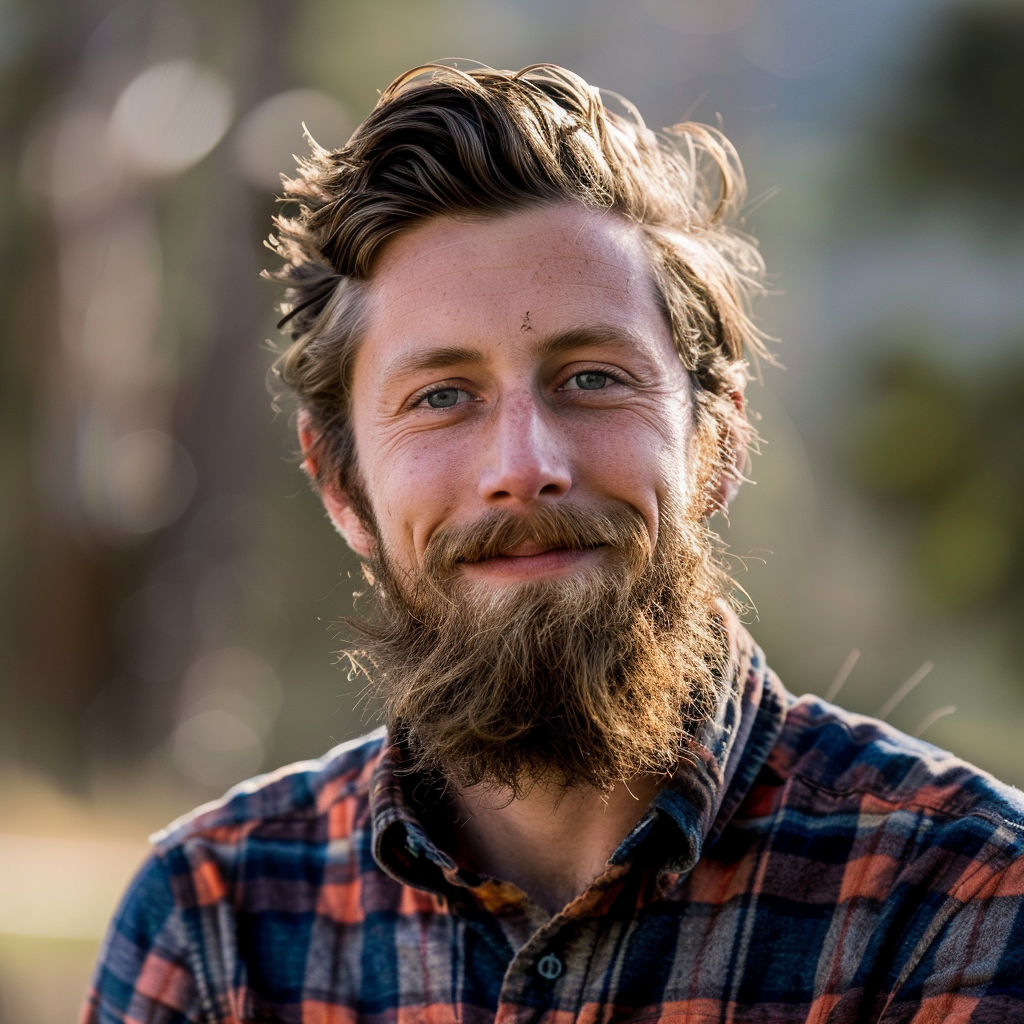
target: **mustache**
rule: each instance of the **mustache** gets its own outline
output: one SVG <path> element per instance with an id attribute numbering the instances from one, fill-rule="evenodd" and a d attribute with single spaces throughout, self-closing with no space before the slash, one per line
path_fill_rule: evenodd
<path id="1" fill-rule="evenodd" d="M 424 567 L 428 576 L 443 577 L 451 575 L 461 564 L 470 564 L 501 555 L 523 544 L 532 544 L 542 549 L 559 548 L 574 551 L 608 547 L 639 555 L 651 554 L 650 538 L 646 523 L 639 511 L 629 505 L 621 504 L 598 510 L 569 505 L 543 505 L 525 515 L 494 509 L 471 524 L 464 526 L 449 526 L 437 531 L 428 542 L 424 551 Z"/>

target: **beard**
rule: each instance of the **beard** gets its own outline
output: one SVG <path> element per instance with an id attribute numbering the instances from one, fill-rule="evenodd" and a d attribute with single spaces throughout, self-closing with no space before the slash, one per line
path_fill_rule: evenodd
<path id="1" fill-rule="evenodd" d="M 637 509 L 622 503 L 595 510 L 560 503 L 539 507 L 526 516 L 494 511 L 469 527 L 449 527 L 435 532 L 425 548 L 422 569 L 404 572 L 386 552 L 364 493 L 357 496 L 357 509 L 377 540 L 377 556 L 366 566 L 377 610 L 370 621 L 347 620 L 362 644 L 346 654 L 369 678 L 369 694 L 380 701 L 391 738 L 401 743 L 403 770 L 438 775 L 456 789 L 485 783 L 518 797 L 538 783 L 560 787 L 584 786 L 607 790 L 640 774 L 674 772 L 693 725 L 715 713 L 727 649 L 720 603 L 731 583 L 720 563 L 718 539 L 704 523 L 704 489 L 698 487 L 701 509 L 687 508 L 674 498 L 661 503 L 657 545 L 652 549 L 647 525 Z M 602 549 L 597 565 L 572 576 L 493 588 L 472 585 L 460 568 L 528 542 L 571 550 Z"/>

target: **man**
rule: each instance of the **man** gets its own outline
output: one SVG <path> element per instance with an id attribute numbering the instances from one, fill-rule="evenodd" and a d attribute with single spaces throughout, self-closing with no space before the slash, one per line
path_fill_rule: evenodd
<path id="1" fill-rule="evenodd" d="M 298 209 L 277 222 L 291 344 L 278 369 L 297 397 L 304 464 L 338 530 L 364 562 L 376 609 L 352 655 L 382 702 L 388 727 L 308 762 L 253 780 L 155 836 L 155 853 L 128 893 L 102 953 L 86 1021 L 376 1021 L 1024 1021 L 1024 798 L 959 760 L 877 722 L 786 692 L 734 615 L 709 516 L 726 505 L 740 482 L 751 432 L 744 414 L 745 357 L 766 354 L 745 311 L 763 270 L 753 243 L 731 226 L 743 201 L 742 171 L 723 136 L 693 124 L 656 138 L 636 117 L 609 113 L 592 87 L 565 70 L 544 66 L 513 73 L 422 68 L 394 82 L 343 150 L 315 150 L 286 191 Z"/>

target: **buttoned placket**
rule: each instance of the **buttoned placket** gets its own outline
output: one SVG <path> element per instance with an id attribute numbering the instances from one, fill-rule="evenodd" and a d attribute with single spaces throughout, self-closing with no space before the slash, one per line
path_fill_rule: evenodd
<path id="1" fill-rule="evenodd" d="M 629 928 L 632 922 L 603 923 L 593 913 L 596 904 L 606 904 L 630 873 L 634 857 L 652 831 L 660 813 L 653 807 L 622 843 L 603 874 L 579 896 L 532 933 L 517 950 L 497 917 L 486 908 L 489 887 L 515 891 L 524 916 L 535 917 L 525 907 L 532 907 L 528 895 L 508 884 L 485 879 L 475 886 L 427 839 L 414 831 L 405 844 L 414 857 L 426 857 L 443 870 L 451 887 L 445 892 L 422 886 L 442 898 L 446 897 L 450 913 L 509 959 L 498 997 L 495 1024 L 525 1024 L 543 1019 L 550 1010 L 577 1006 L 587 998 L 586 985 L 591 973 L 589 968 L 603 932 L 617 932 Z M 605 940 L 615 944 L 616 935 L 607 934 Z M 663 888 L 661 883 L 664 872 L 658 872 L 658 890 Z"/>
<path id="2" fill-rule="evenodd" d="M 575 942 L 571 964 L 566 962 L 566 940 L 572 931 L 586 930 L 585 923 L 569 917 L 564 909 L 537 931 L 514 956 L 503 980 L 494 1024 L 525 1024 L 529 1021 L 540 1020 L 553 1007 L 576 1006 L 579 1001 L 579 989 L 583 984 L 588 973 L 586 969 L 593 953 L 595 935 L 590 935 L 585 949 L 581 949 L 579 941 Z"/>
<path id="3" fill-rule="evenodd" d="M 506 948 L 511 955 L 501 984 L 495 1018 L 496 1024 L 521 1024 L 542 1019 L 550 1010 L 576 1006 L 584 998 L 590 963 L 599 940 L 600 924 L 588 911 L 595 902 L 595 895 L 605 896 L 600 890 L 617 886 L 628 873 L 630 865 L 613 865 L 583 894 L 534 932 L 517 951 L 510 944 Z M 489 921 L 474 915 L 474 919 L 464 922 L 493 943 L 500 926 L 493 917 Z M 460 901 L 449 902 L 453 914 L 462 916 L 466 910 Z M 471 900 L 473 890 L 467 888 L 465 898 Z"/>

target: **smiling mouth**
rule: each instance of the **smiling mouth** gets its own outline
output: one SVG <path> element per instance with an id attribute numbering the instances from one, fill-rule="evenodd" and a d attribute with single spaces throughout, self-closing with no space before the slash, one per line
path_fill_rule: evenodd
<path id="1" fill-rule="evenodd" d="M 503 552 L 487 556 L 475 561 L 465 561 L 462 567 L 472 575 L 503 577 L 523 580 L 570 573 L 594 561 L 598 556 L 598 552 L 608 546 L 601 544 L 583 547 L 577 546 L 544 546 L 533 544 L 522 544 Z"/>
<path id="2" fill-rule="evenodd" d="M 570 556 L 579 555 L 606 547 L 607 545 L 598 543 L 587 545 L 575 545 L 571 546 L 559 545 L 540 545 L 530 542 L 525 542 L 512 548 L 470 560 L 463 560 L 462 564 L 476 565 L 497 561 L 511 561 L 541 558 L 547 556 Z"/>

